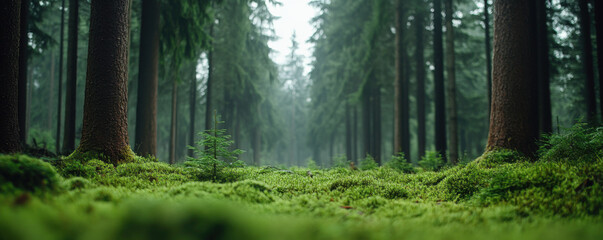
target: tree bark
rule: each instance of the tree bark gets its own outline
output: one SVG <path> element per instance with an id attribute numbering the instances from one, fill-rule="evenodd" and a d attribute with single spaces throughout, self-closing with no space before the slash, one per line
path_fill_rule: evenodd
<path id="1" fill-rule="evenodd" d="M 90 26 L 87 71 L 82 134 L 82 139 L 75 153 L 84 154 L 88 153 L 97 154 L 102 154 L 102 160 L 113 164 L 117 164 L 132 161 L 134 155 L 128 144 L 127 111 L 127 88 L 128 66 L 129 34 L 130 19 L 129 10 L 130 5 L 128 0 L 118 0 L 110 1 L 92 0 L 91 5 Z"/>
<path id="2" fill-rule="evenodd" d="M 0 90 L 0 120 L 0 148 L 0 153 L 15 153 L 21 151 L 19 129 L 18 106 L 19 61 L 20 29 L 20 16 L 21 0 L 11 0 L 4 3 L 0 10 L 0 21 L 3 25 L 0 29 L 0 48 L 4 50 L 0 57 L 0 77 L 1 81 Z"/>
<path id="3" fill-rule="evenodd" d="M 531 48 L 530 29 L 531 20 L 528 0 L 495 0 L 494 5 L 494 40 L 492 98 L 492 112 L 490 122 L 487 151 L 502 149 L 516 150 L 530 156 L 536 151 L 537 128 L 534 128 L 536 120 L 532 119 L 535 109 L 532 105 L 536 99 L 531 93 L 531 88 L 534 84 L 532 63 L 536 60 Z"/>
<path id="4" fill-rule="evenodd" d="M 253 140 L 251 143 L 253 150 L 253 162 L 254 166 L 260 166 L 261 164 L 260 160 L 261 156 L 261 146 L 262 136 L 261 123 L 258 122 L 258 123 L 254 129 L 254 133 Z M 261 107 L 261 103 L 257 105 L 256 115 L 260 116 L 262 115 Z"/>
<path id="5" fill-rule="evenodd" d="M 451 164 L 458 164 L 458 134 L 457 125 L 458 127 L 457 118 L 456 93 L 455 57 L 454 38 L 454 28 L 452 24 L 453 16 L 453 0 L 445 0 L 446 26 L 446 62 L 447 82 L 446 87 L 447 97 L 448 133 L 449 143 L 448 162 Z"/>
<path id="6" fill-rule="evenodd" d="M 176 164 L 176 146 L 177 124 L 177 110 L 178 106 L 177 102 L 178 96 L 177 80 L 174 78 L 177 74 L 177 69 L 176 67 L 171 70 L 174 71 L 173 76 L 174 76 L 172 88 L 171 114 L 170 134 L 169 157 L 169 164 Z"/>
<path id="7" fill-rule="evenodd" d="M 426 143 L 426 130 L 425 103 L 425 70 L 424 47 L 423 39 L 424 35 L 424 14 L 422 9 L 419 9 L 415 17 L 416 20 L 415 25 L 416 46 L 415 50 L 416 64 L 416 72 L 417 88 L 416 92 L 417 104 L 417 119 L 418 127 L 417 131 L 418 143 L 418 160 L 425 155 Z"/>
<path id="8" fill-rule="evenodd" d="M 195 134 L 196 134 L 195 130 L 197 99 L 197 90 L 196 67 L 196 62 L 193 62 L 192 66 L 192 75 L 190 89 L 189 88 L 190 94 L 190 109 L 189 115 L 190 119 L 189 140 L 189 144 L 190 146 L 194 146 L 195 142 Z M 188 149 L 188 155 L 189 157 L 193 157 L 193 149 Z"/>
<path id="9" fill-rule="evenodd" d="M 365 86 L 363 90 L 362 97 L 362 102 L 363 106 L 362 113 L 362 120 L 363 138 L 364 142 L 363 145 L 363 153 L 361 158 L 365 158 L 369 155 L 372 155 L 372 151 L 371 122 L 371 106 L 370 97 L 371 99 L 370 93 L 369 86 Z"/>
<path id="10" fill-rule="evenodd" d="M 447 143 L 446 130 L 446 117 L 445 104 L 444 81 L 444 74 L 442 30 L 441 0 L 434 0 L 434 40 L 433 38 L 434 46 L 434 79 L 435 101 L 435 149 L 438 154 L 441 154 L 444 159 L 446 158 Z"/>
<path id="11" fill-rule="evenodd" d="M 603 3 L 600 1 L 594 1 L 595 21 L 595 25 L 597 48 L 597 58 L 599 78 L 599 103 L 601 116 L 601 120 L 603 123 Z"/>
<path id="12" fill-rule="evenodd" d="M 539 109 L 538 114 L 538 122 L 540 133 L 544 133 L 547 134 L 552 133 L 552 120 L 550 96 L 550 81 L 549 52 L 548 29 L 547 25 L 546 0 L 536 0 L 535 10 L 536 20 L 537 57 L 538 93 L 537 92 Z"/>
<path id="13" fill-rule="evenodd" d="M 142 5 L 140 43 L 139 56 L 139 68 L 138 85 L 135 140 L 135 149 L 136 153 L 142 156 L 156 156 L 157 152 L 157 105 L 159 42 L 159 32 L 160 4 L 158 0 L 143 0 Z"/>
<path id="14" fill-rule="evenodd" d="M 29 51 L 28 48 L 29 39 L 28 34 L 28 26 L 29 10 L 30 0 L 22 0 L 20 8 L 20 37 L 18 61 L 19 65 L 18 70 L 18 76 L 19 80 L 18 85 L 18 105 L 19 141 L 24 145 L 26 144 L 28 127 L 27 124 L 26 114 L 27 104 L 27 83 L 28 85 L 27 76 Z"/>
<path id="15" fill-rule="evenodd" d="M 59 65 L 59 72 L 58 85 L 57 83 L 58 89 L 57 112 L 56 134 L 55 143 L 55 150 L 58 155 L 61 149 L 61 136 L 62 104 L 62 93 L 63 65 L 63 61 L 64 53 L 63 55 L 64 37 L 64 16 L 65 0 L 61 0 L 61 23 L 60 30 Z"/>
<path id="16" fill-rule="evenodd" d="M 584 97 L 586 104 L 586 111 L 587 121 L 593 125 L 597 120 L 596 103 L 595 92 L 594 75 L 592 51 L 590 23 L 591 23 L 588 8 L 588 0 L 579 0 L 578 2 L 580 10 L 579 18 L 580 30 L 581 34 L 582 56 L 581 58 L 584 70 L 585 78 L 585 93 Z"/>
<path id="17" fill-rule="evenodd" d="M 351 160 L 352 158 L 352 137 L 351 114 L 350 105 L 346 100 L 345 107 L 345 114 L 344 119 L 345 117 L 345 142 L 346 160 Z"/>
<path id="18" fill-rule="evenodd" d="M 76 102 L 77 68 L 78 32 L 79 20 L 79 0 L 69 0 L 69 10 L 68 33 L 67 58 L 67 74 L 66 89 L 65 112 L 64 130 L 63 147 L 62 152 L 67 153 L 71 152 L 75 149 L 76 121 Z"/>
<path id="19" fill-rule="evenodd" d="M 211 129 L 212 102 L 213 83 L 214 79 L 213 72 L 213 40 L 212 41 L 212 45 L 208 51 L 207 57 L 208 61 L 208 73 L 206 91 L 206 95 L 205 128 L 206 131 Z M 214 32 L 214 22 L 210 26 L 209 34 L 211 39 L 213 39 Z"/>
<path id="20" fill-rule="evenodd" d="M 51 61 L 50 66 L 50 77 L 49 75 L 50 82 L 47 111 L 47 129 L 52 129 L 52 111 L 54 95 L 55 75 L 55 67 L 56 69 L 55 62 L 55 52 L 53 51 L 51 52 L 50 61 Z"/>
<path id="21" fill-rule="evenodd" d="M 410 156 L 410 140 L 409 125 L 409 80 L 406 73 L 406 64 L 407 56 L 406 49 L 404 46 L 404 35 L 407 21 L 405 15 L 403 1 L 399 0 L 396 5 L 396 20 L 395 53 L 396 77 L 394 85 L 395 91 L 394 116 L 394 154 L 397 154 L 402 151 L 407 157 Z"/>
<path id="22" fill-rule="evenodd" d="M 358 161 L 358 132 L 357 123 L 358 119 L 357 108 L 356 106 L 353 106 L 352 125 L 352 155 L 350 161 L 355 162 L 357 165 Z"/>
<path id="23" fill-rule="evenodd" d="M 372 155 L 377 163 L 381 166 L 381 142 L 382 138 L 381 129 L 381 96 L 380 87 L 376 79 L 372 73 L 373 88 L 372 86 L 373 93 L 372 96 L 372 109 L 373 111 L 372 116 L 373 130 L 372 128 L 373 135 L 372 133 L 373 139 L 373 153 Z"/>
<path id="24" fill-rule="evenodd" d="M 485 42 L 485 48 L 487 79 L 487 87 L 488 109 L 488 115 L 490 115 L 491 111 L 492 86 L 492 64 L 491 51 L 490 28 L 490 24 L 489 7 L 488 0 L 484 0 L 484 10 Z M 488 119 L 489 122 L 489 116 Z"/>

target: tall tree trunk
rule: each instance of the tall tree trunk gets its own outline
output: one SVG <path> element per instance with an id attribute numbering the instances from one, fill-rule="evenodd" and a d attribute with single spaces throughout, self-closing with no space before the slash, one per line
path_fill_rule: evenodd
<path id="1" fill-rule="evenodd" d="M 382 138 L 381 129 L 381 96 L 380 87 L 376 81 L 377 81 L 373 74 L 372 78 L 374 82 L 371 84 L 374 84 L 373 88 L 372 107 L 373 112 L 372 116 L 373 130 L 372 128 L 373 135 L 372 133 L 373 139 L 373 153 L 372 155 L 377 163 L 381 166 L 381 142 Z"/>
<path id="2" fill-rule="evenodd" d="M 538 114 L 538 124 L 540 129 L 540 133 L 552 133 L 552 120 L 550 96 L 549 48 L 546 6 L 546 0 L 537 0 L 535 6 L 537 43 L 536 52 L 537 50 L 537 64 L 538 94 L 537 92 L 539 109 Z"/>
<path id="3" fill-rule="evenodd" d="M 4 3 L 0 10 L 0 22 L 3 23 L 0 34 L 0 48 L 4 50 L 0 57 L 0 79 L 2 79 L 0 87 L 0 98 L 2 102 L 0 105 L 0 134 L 0 153 L 14 153 L 22 151 L 19 139 L 18 98 L 19 68 L 19 59 L 20 29 L 20 16 L 21 0 L 12 0 Z"/>
<path id="4" fill-rule="evenodd" d="M 127 111 L 127 92 L 128 62 L 130 16 L 129 11 L 130 4 L 128 0 L 120 0 L 108 1 L 92 0 L 91 5 L 90 26 L 87 71 L 82 134 L 82 139 L 75 153 L 84 153 L 102 154 L 105 161 L 115 164 L 132 161 L 134 155 L 128 144 Z"/>
<path id="5" fill-rule="evenodd" d="M 214 44 L 212 40 L 212 47 L 208 51 L 207 57 L 208 61 L 208 73 L 206 91 L 206 95 L 205 128 L 206 131 L 211 129 L 212 101 L 213 81 L 213 44 Z M 214 31 L 214 22 L 210 26 L 209 34 L 211 39 L 213 39 Z"/>
<path id="6" fill-rule="evenodd" d="M 406 49 L 404 46 L 404 35 L 407 23 L 404 9 L 403 0 L 399 0 L 396 4 L 396 21 L 395 52 L 396 78 L 394 83 L 395 89 L 394 118 L 394 155 L 403 152 L 409 160 L 410 152 L 409 113 L 409 80 L 406 73 L 407 57 Z"/>
<path id="7" fill-rule="evenodd" d="M 357 119 L 358 121 L 357 107 L 353 105 L 352 125 L 352 155 L 350 161 L 355 162 L 357 165 L 358 161 L 358 134 Z"/>
<path id="8" fill-rule="evenodd" d="M 260 160 L 261 156 L 261 146 L 262 136 L 261 123 L 259 120 L 258 122 L 253 131 L 254 131 L 253 135 L 253 140 L 251 143 L 253 150 L 253 162 L 254 166 L 260 166 L 261 164 Z M 256 113 L 258 116 L 262 116 L 261 105 L 262 107 L 261 103 L 257 105 Z"/>
<path id="9" fill-rule="evenodd" d="M 50 77 L 49 75 L 50 81 L 49 94 L 48 98 L 47 115 L 47 129 L 52 129 L 52 111 L 54 95 L 55 75 L 55 67 L 56 69 L 55 62 L 55 52 L 51 50 L 51 57 L 50 55 L 51 60 L 50 67 Z"/>
<path id="10" fill-rule="evenodd" d="M 487 151 L 499 149 L 509 149 L 516 150 L 530 156 L 535 152 L 536 148 L 535 142 L 538 129 L 534 128 L 536 119 L 532 119 L 535 111 L 534 103 L 535 97 L 530 93 L 534 81 L 532 72 L 535 71 L 533 63 L 535 59 L 530 38 L 530 16 L 529 2 L 522 0 L 495 0 L 494 5 L 494 44 L 493 65 L 492 112 L 490 122 Z"/>
<path id="11" fill-rule="evenodd" d="M 415 26 L 416 46 L 415 50 L 416 64 L 416 79 L 417 88 L 416 92 L 417 106 L 417 121 L 418 127 L 417 131 L 418 143 L 418 160 L 425 155 L 426 145 L 426 135 L 425 92 L 425 70 L 424 47 L 423 39 L 424 35 L 424 16 L 423 9 L 419 9 L 415 17 L 416 19 Z"/>
<path id="12" fill-rule="evenodd" d="M 600 106 L 601 120 L 603 123 L 603 2 L 599 1 L 594 1 L 595 21 L 595 25 L 597 48 L 597 58 L 599 78 L 599 100 Z"/>
<path id="13" fill-rule="evenodd" d="M 489 7 L 488 0 L 484 0 L 484 10 L 485 42 L 485 48 L 487 79 L 487 87 L 488 109 L 488 116 L 491 112 L 491 106 L 492 84 L 492 72 L 491 53 L 491 49 L 490 28 L 490 24 Z M 488 119 L 489 122 L 489 116 Z"/>
<path id="14" fill-rule="evenodd" d="M 454 28 L 452 24 L 453 16 L 453 0 L 445 0 L 446 26 L 446 62 L 447 82 L 446 86 L 447 98 L 448 133 L 449 142 L 449 157 L 448 162 L 451 164 L 458 164 L 458 132 L 457 128 L 458 124 L 457 120 L 456 91 L 455 61 L 454 34 Z"/>
<path id="15" fill-rule="evenodd" d="M 442 154 L 442 158 L 446 158 L 447 143 L 446 130 L 446 117 L 445 104 L 444 81 L 444 74 L 442 32 L 441 0 L 434 0 L 434 40 L 433 38 L 434 46 L 434 79 L 435 101 L 435 149 L 438 154 Z"/>
<path id="16" fill-rule="evenodd" d="M 61 136 L 62 102 L 62 94 L 63 64 L 64 50 L 63 52 L 64 40 L 64 18 L 65 0 L 61 0 L 61 23 L 60 30 L 59 65 L 59 72 L 58 85 L 57 83 L 58 89 L 57 112 L 56 134 L 55 143 L 55 150 L 58 155 L 61 149 Z"/>
<path id="17" fill-rule="evenodd" d="M 581 34 L 582 56 L 581 60 L 583 65 L 585 77 L 585 93 L 584 97 L 586 104 L 586 111 L 587 121 L 594 124 L 597 120 L 596 103 L 594 79 L 593 59 L 592 55 L 591 34 L 590 25 L 591 23 L 588 8 L 588 0 L 578 0 L 580 10 L 579 19 Z"/>
<path id="18" fill-rule="evenodd" d="M 346 101 L 345 106 L 345 142 L 346 160 L 351 160 L 352 158 L 352 140 L 351 111 L 349 102 Z"/>
<path id="19" fill-rule="evenodd" d="M 158 0 L 142 0 L 142 7 L 139 58 L 138 92 L 137 97 L 135 143 L 135 149 L 136 153 L 142 156 L 156 156 L 157 152 L 157 118 L 158 72 L 159 44 L 159 32 L 160 4 Z"/>
<path id="20" fill-rule="evenodd" d="M 176 146 L 177 124 L 177 110 L 178 106 L 177 102 L 178 96 L 178 83 L 175 77 L 178 73 L 177 67 L 172 68 L 174 78 L 173 79 L 172 91 L 171 112 L 170 136 L 169 155 L 169 164 L 176 164 Z"/>
<path id="21" fill-rule="evenodd" d="M 189 144 L 190 146 L 194 146 L 195 142 L 195 124 L 196 120 L 195 120 L 197 100 L 197 90 L 196 67 L 196 62 L 193 62 L 192 66 L 192 75 L 190 89 L 189 88 L 190 94 L 190 110 L 189 114 L 190 119 L 189 140 Z M 193 157 L 193 149 L 188 149 L 188 155 L 189 157 Z"/>
<path id="22" fill-rule="evenodd" d="M 79 0 L 69 0 L 69 11 L 68 34 L 67 57 L 67 73 L 66 90 L 65 113 L 63 147 L 62 152 L 67 153 L 71 152 L 75 149 L 76 121 L 76 107 L 77 63 L 78 37 L 79 15 L 78 13 L 79 9 Z"/>
<path id="23" fill-rule="evenodd" d="M 362 102 L 363 106 L 362 113 L 362 118 L 363 140 L 363 150 L 361 158 L 365 158 L 369 155 L 372 155 L 372 150 L 371 121 L 371 110 L 372 108 L 370 98 L 371 98 L 370 93 L 369 86 L 365 86 L 363 90 L 362 97 Z"/>
<path id="24" fill-rule="evenodd" d="M 20 8 L 20 38 L 18 62 L 19 63 L 18 74 L 19 79 L 18 86 L 18 95 L 19 141 L 24 145 L 26 144 L 28 127 L 27 124 L 26 114 L 27 104 L 27 88 L 28 80 L 27 82 L 28 59 L 29 58 L 28 47 L 29 39 L 28 34 L 29 30 L 28 26 L 29 10 L 30 0 L 22 0 Z"/>

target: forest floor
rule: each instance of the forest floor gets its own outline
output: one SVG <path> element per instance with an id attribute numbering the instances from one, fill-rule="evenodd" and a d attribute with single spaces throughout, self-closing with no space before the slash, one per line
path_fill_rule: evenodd
<path id="1" fill-rule="evenodd" d="M 603 157 L 601 147 L 603 135 L 599 129 L 591 135 L 596 141 L 566 145 L 577 140 L 569 136 L 561 137 L 540 154 L 540 159 L 532 162 L 510 151 L 493 152 L 467 164 L 436 171 L 423 171 L 407 174 L 390 167 L 381 167 L 370 170 L 351 170 L 347 168 L 317 169 L 295 168 L 287 170 L 269 167 L 226 168 L 219 172 L 218 181 L 201 181 L 206 175 L 198 169 L 184 166 L 174 166 L 138 157 L 135 162 L 114 166 L 95 159 L 72 161 L 34 158 L 23 155 L 0 155 L 0 239 L 603 239 Z"/>

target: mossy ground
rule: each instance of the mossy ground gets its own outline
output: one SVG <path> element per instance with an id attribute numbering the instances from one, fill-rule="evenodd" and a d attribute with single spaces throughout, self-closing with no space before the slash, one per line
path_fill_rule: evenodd
<path id="1" fill-rule="evenodd" d="M 603 239 L 603 160 L 600 150 L 578 161 L 564 158 L 530 161 L 512 152 L 502 151 L 487 154 L 473 162 L 435 172 L 417 170 L 417 174 L 408 174 L 386 167 L 363 171 L 355 171 L 344 168 L 312 170 L 312 178 L 306 173 L 308 169 L 294 168 L 289 171 L 272 168 L 245 167 L 224 169 L 224 182 L 199 181 L 199 169 L 170 165 L 137 157 L 133 162 L 114 166 L 98 160 L 68 161 L 47 160 L 51 165 L 41 160 L 24 156 L 0 156 L 0 230 L 4 239 Z M 16 169 L 20 169 L 35 181 L 20 182 Z"/>

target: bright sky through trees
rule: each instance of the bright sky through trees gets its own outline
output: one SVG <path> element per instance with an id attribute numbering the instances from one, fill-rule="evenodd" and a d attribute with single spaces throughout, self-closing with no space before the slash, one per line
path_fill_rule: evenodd
<path id="1" fill-rule="evenodd" d="M 307 43 L 307 41 L 311 36 L 315 30 L 309 21 L 317 14 L 317 10 L 309 5 L 308 6 L 309 0 L 281 0 L 282 5 L 278 6 L 275 6 L 268 4 L 271 13 L 279 18 L 274 21 L 275 34 L 280 38 L 278 40 L 269 42 L 269 46 L 274 49 L 273 60 L 278 64 L 284 64 L 286 60 L 285 59 L 291 45 L 291 36 L 295 30 L 296 35 L 296 39 L 300 46 L 299 53 L 305 57 L 304 61 L 305 65 L 305 72 L 309 72 L 311 59 L 310 59 L 312 52 L 311 44 Z"/>

